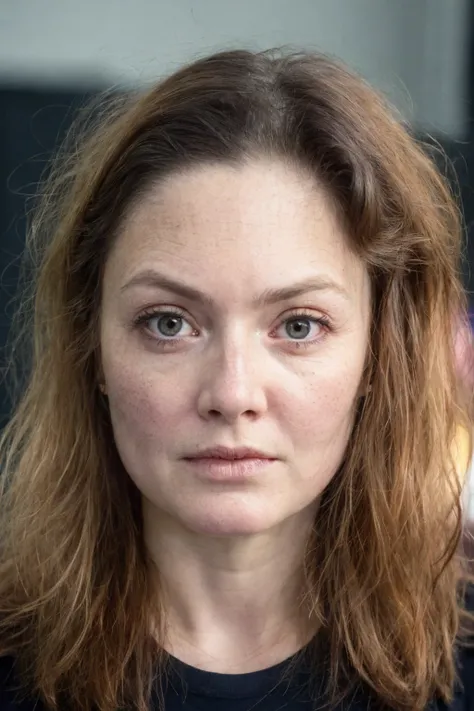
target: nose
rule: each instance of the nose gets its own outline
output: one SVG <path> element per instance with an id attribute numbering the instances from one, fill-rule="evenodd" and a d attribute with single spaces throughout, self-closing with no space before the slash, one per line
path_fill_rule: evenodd
<path id="1" fill-rule="evenodd" d="M 208 420 L 221 420 L 230 423 L 234 423 L 242 416 L 255 420 L 267 410 L 267 401 L 264 380 L 265 367 L 256 348 L 251 349 L 241 336 L 219 347 L 214 356 L 203 363 L 203 374 L 200 384 L 198 398 L 198 412 L 201 417 Z"/>

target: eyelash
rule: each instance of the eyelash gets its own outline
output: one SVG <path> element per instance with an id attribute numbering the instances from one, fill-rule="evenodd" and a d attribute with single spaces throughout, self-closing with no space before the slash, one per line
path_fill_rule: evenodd
<path id="1" fill-rule="evenodd" d="M 143 311 L 134 321 L 134 326 L 143 330 L 144 335 L 148 338 L 160 349 L 172 348 L 184 338 L 161 338 L 146 332 L 145 325 L 154 318 L 157 318 L 164 315 L 172 314 L 184 319 L 187 319 L 187 313 L 178 307 L 168 307 L 161 309 L 154 308 Z M 321 336 L 308 341 L 298 340 L 288 340 L 297 349 L 310 347 L 322 341 L 331 329 L 330 321 L 325 317 L 316 317 L 304 309 L 296 309 L 284 318 L 279 325 L 300 318 L 304 318 L 321 326 L 324 332 Z"/>

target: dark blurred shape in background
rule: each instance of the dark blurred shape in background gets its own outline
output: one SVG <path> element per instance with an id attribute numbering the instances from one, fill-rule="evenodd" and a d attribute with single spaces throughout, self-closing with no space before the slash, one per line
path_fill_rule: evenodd
<path id="1" fill-rule="evenodd" d="M 2 361 L 3 368 L 6 355 L 5 350 L 17 288 L 21 255 L 24 247 L 28 216 L 31 211 L 41 178 L 47 171 L 49 163 L 56 149 L 63 139 L 78 109 L 90 99 L 90 93 L 25 87 L 4 87 L 0 87 L 0 303 L 0 353 L 4 354 Z M 9 415 L 10 407 L 6 390 L 0 386 L 0 428 L 4 425 Z"/>

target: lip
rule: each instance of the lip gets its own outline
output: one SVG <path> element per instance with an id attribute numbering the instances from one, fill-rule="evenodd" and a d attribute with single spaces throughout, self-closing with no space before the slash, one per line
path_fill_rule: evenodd
<path id="1" fill-rule="evenodd" d="M 199 478 L 209 481 L 220 482 L 246 480 L 254 478 L 264 473 L 276 460 L 265 458 L 244 458 L 232 460 L 214 457 L 200 457 L 185 460 Z"/>
<path id="2" fill-rule="evenodd" d="M 219 482 L 245 480 L 253 478 L 265 472 L 277 458 L 259 450 L 247 447 L 233 448 L 218 446 L 202 450 L 195 455 L 184 458 L 199 477 L 209 481 Z"/>
<path id="3" fill-rule="evenodd" d="M 219 445 L 217 446 L 201 450 L 184 458 L 188 460 L 207 459 L 215 459 L 231 461 L 247 459 L 273 460 L 277 458 L 270 454 L 250 447 L 243 447 L 233 448 Z"/>

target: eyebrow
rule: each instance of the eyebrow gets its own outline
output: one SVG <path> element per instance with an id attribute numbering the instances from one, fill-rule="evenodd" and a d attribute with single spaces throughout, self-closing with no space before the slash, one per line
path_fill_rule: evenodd
<path id="1" fill-rule="evenodd" d="M 277 288 L 267 289 L 252 300 L 252 305 L 256 307 L 271 305 L 301 296 L 312 291 L 332 291 L 342 296 L 347 300 L 350 300 L 350 296 L 344 287 L 326 275 L 317 275 L 291 285 Z M 121 293 L 135 287 L 141 286 L 162 289 L 179 295 L 188 300 L 209 306 L 214 306 L 214 300 L 207 294 L 198 289 L 171 278 L 155 270 L 147 269 L 138 273 L 120 288 Z"/>

